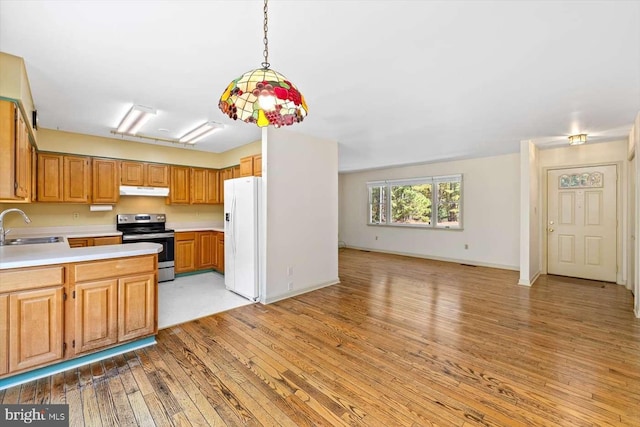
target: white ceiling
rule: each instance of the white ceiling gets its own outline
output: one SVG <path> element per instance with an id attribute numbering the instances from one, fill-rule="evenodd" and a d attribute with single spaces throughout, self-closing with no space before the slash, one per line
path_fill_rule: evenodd
<path id="1" fill-rule="evenodd" d="M 269 44 L 271 68 L 285 75 L 303 92 L 310 110 L 307 119 L 290 130 L 339 141 L 339 170 L 346 171 L 394 165 L 518 152 L 520 140 L 533 140 L 543 147 L 566 143 L 568 134 L 586 132 L 592 142 L 626 138 L 640 106 L 640 1 L 298 1 L 272 0 L 269 4 Z M 226 128 L 188 149 L 220 152 L 261 138 L 258 127 L 229 119 L 217 107 L 219 97 L 231 80 L 262 63 L 262 1 L 19 1 L 0 0 L 0 51 L 24 57 L 42 127 L 108 137 L 132 103 L 155 107 L 159 113 L 139 132 L 174 139 L 206 120 L 224 123 Z"/>

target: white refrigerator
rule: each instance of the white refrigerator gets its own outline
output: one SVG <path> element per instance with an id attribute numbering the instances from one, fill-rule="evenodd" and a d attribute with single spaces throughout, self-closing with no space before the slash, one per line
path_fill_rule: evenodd
<path id="1" fill-rule="evenodd" d="M 226 288 L 253 301 L 259 298 L 259 233 L 258 229 L 261 205 L 261 178 L 252 176 L 226 180 L 224 182 L 224 219 L 225 243 L 224 247 L 225 255 L 225 284 Z"/>

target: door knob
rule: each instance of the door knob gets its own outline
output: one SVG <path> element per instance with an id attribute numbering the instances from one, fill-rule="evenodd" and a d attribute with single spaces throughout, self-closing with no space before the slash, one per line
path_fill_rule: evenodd
<path id="1" fill-rule="evenodd" d="M 553 228 L 549 228 L 549 232 L 553 232 L 555 230 Z"/>

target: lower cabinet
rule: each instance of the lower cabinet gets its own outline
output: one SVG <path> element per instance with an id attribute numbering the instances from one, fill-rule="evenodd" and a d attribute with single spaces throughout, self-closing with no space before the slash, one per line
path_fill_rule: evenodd
<path id="1" fill-rule="evenodd" d="M 118 236 L 104 236 L 94 237 L 72 238 L 67 239 L 70 247 L 72 248 L 92 246 L 111 245 L 117 244 L 121 244 L 122 240 L 121 236 L 117 235 Z"/>
<path id="2" fill-rule="evenodd" d="M 224 233 L 214 231 L 202 230 L 204 231 L 182 232 L 175 233 L 175 269 L 176 273 L 192 272 L 200 270 L 215 269 L 222 272 L 224 269 L 224 261 L 220 262 L 220 240 L 224 246 Z"/>
<path id="3" fill-rule="evenodd" d="M 64 315 L 63 297 L 64 291 L 62 285 L 57 287 L 17 292 L 9 295 L 9 372 L 18 371 L 63 359 L 63 325 Z"/>
<path id="4" fill-rule="evenodd" d="M 155 256 L 142 256 L 131 258 L 119 258 L 111 260 L 84 262 L 74 265 L 75 285 L 73 295 L 75 318 L 74 331 L 75 339 L 73 346 L 75 353 L 81 353 L 151 335 L 157 332 L 157 284 L 156 274 L 157 264 Z"/>
<path id="5" fill-rule="evenodd" d="M 8 372 L 8 358 L 9 354 L 8 349 L 8 338 L 9 322 L 8 315 L 9 311 L 8 304 L 9 299 L 8 295 L 0 295 L 0 377 Z"/>
<path id="6" fill-rule="evenodd" d="M 94 351 L 102 350 L 132 340 L 154 335 L 157 331 L 157 254 L 47 266 L 0 270 L 0 374 L 0 378 L 76 357 Z"/>
<path id="7" fill-rule="evenodd" d="M 175 273 L 182 273 L 195 271 L 196 247 L 196 232 L 175 232 L 175 248 L 174 252 L 175 260 Z"/>
<path id="8" fill-rule="evenodd" d="M 217 234 L 216 244 L 217 246 L 217 270 L 222 273 L 224 273 L 225 261 L 224 238 L 224 233 L 221 232 Z"/>

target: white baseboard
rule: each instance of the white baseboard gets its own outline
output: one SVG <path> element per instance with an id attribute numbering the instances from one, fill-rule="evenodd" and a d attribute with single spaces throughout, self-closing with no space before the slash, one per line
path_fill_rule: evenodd
<path id="1" fill-rule="evenodd" d="M 289 292 L 272 297 L 267 298 L 263 300 L 261 298 L 260 303 L 264 304 L 268 304 L 282 300 L 316 290 L 336 284 L 340 283 L 339 278 L 334 278 L 336 279 L 332 280 L 300 289 L 296 289 L 295 291 Z"/>
<path id="2" fill-rule="evenodd" d="M 472 265 L 476 266 L 519 271 L 519 266 L 507 265 L 480 262 L 472 260 L 467 260 L 443 257 L 404 252 L 392 251 L 363 247 L 353 246 L 348 245 L 347 248 L 374 252 L 391 254 L 426 259 L 462 264 Z"/>
<path id="3" fill-rule="evenodd" d="M 539 277 L 540 276 L 540 272 L 537 272 L 532 279 L 524 280 L 525 281 L 521 280 L 518 281 L 518 285 L 527 286 L 529 287 L 532 286 Z"/>

